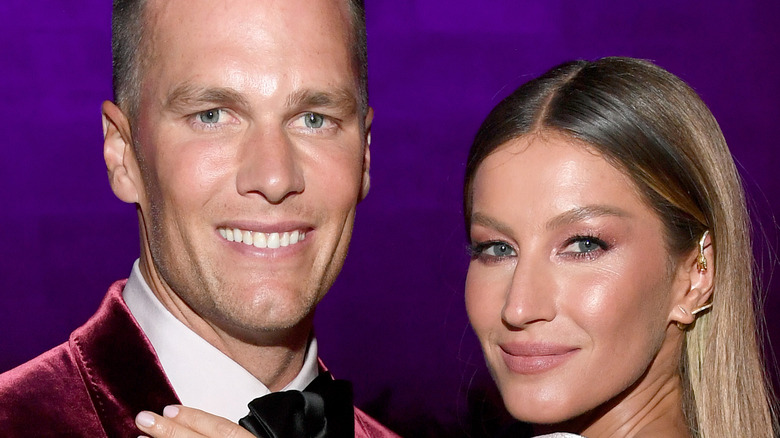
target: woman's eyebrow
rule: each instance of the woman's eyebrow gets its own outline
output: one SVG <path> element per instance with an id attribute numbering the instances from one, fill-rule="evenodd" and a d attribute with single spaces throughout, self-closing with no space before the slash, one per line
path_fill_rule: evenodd
<path id="1" fill-rule="evenodd" d="M 508 225 L 490 216 L 477 212 L 472 214 L 471 220 L 472 224 L 476 224 L 484 226 L 495 230 L 503 234 L 508 235 L 512 235 L 513 233 L 512 228 Z"/>
<path id="2" fill-rule="evenodd" d="M 549 220 L 545 226 L 548 230 L 557 228 L 566 225 L 578 222 L 590 218 L 606 216 L 629 217 L 629 213 L 617 207 L 600 204 L 594 204 L 580 207 L 576 207 L 562 213 Z"/>

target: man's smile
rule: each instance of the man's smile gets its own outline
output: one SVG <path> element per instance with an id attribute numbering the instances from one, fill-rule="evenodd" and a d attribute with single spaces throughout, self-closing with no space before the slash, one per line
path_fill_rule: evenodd
<path id="1" fill-rule="evenodd" d="M 267 233 L 244 230 L 237 228 L 219 228 L 218 231 L 222 237 L 231 242 L 241 242 L 247 245 L 252 245 L 258 248 L 265 248 L 274 249 L 293 245 L 304 240 L 307 232 L 300 230 L 295 230 L 281 233 L 277 232 Z"/>

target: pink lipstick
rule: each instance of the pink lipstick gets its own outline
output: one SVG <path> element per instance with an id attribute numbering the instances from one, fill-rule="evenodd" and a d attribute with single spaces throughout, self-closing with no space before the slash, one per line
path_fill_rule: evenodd
<path id="1" fill-rule="evenodd" d="M 545 372 L 557 367 L 565 362 L 576 354 L 579 350 L 578 348 L 559 344 L 541 343 L 512 343 L 510 344 L 500 344 L 501 354 L 505 364 L 510 371 L 519 374 L 537 374 Z"/>

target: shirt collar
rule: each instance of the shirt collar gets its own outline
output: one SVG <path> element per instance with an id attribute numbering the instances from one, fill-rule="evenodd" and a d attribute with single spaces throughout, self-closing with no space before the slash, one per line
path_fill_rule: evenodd
<path id="1" fill-rule="evenodd" d="M 161 303 L 153 293 L 140 272 L 137 259 L 123 292 L 123 297 L 131 313 L 151 343 L 166 375 L 183 405 L 197 408 L 236 422 L 249 413 L 247 404 L 255 398 L 271 393 L 266 386 L 236 362 L 199 336 L 170 313 Z M 308 346 L 303 366 L 299 373 L 283 390 L 302 390 L 317 377 L 319 371 L 316 339 L 312 338 Z"/>

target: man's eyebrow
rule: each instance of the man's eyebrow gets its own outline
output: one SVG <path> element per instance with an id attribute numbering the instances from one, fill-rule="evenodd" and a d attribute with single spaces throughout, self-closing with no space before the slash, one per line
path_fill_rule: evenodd
<path id="1" fill-rule="evenodd" d="M 245 97 L 235 89 L 226 87 L 204 87 L 189 83 L 184 83 L 179 85 L 169 93 L 164 102 L 164 108 L 177 109 L 200 105 L 206 103 L 219 107 L 224 106 L 233 106 L 248 107 L 248 102 Z"/>
<path id="2" fill-rule="evenodd" d="M 339 109 L 343 113 L 350 115 L 355 113 L 357 109 L 357 99 L 355 94 L 346 89 L 341 88 L 337 88 L 332 91 L 320 91 L 309 89 L 304 89 L 295 91 L 288 97 L 287 104 L 288 108 L 298 108 L 319 107 Z"/>
<path id="3" fill-rule="evenodd" d="M 546 229 L 554 229 L 558 227 L 584 220 L 589 218 L 607 216 L 626 217 L 631 216 L 627 212 L 617 207 L 597 204 L 573 208 L 560 214 L 547 222 Z"/>

